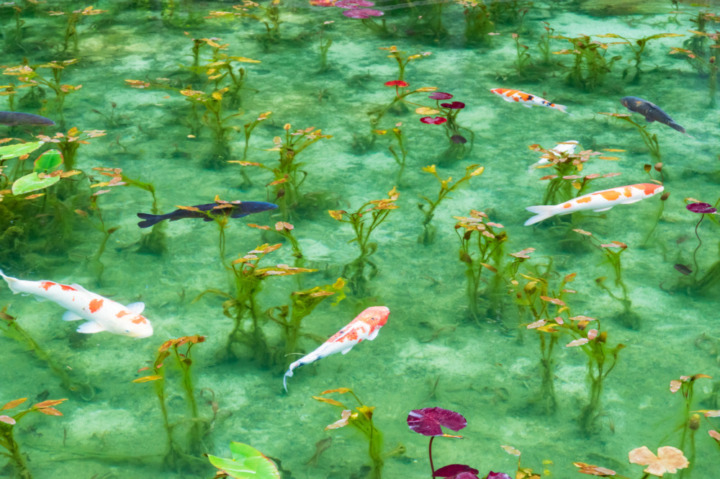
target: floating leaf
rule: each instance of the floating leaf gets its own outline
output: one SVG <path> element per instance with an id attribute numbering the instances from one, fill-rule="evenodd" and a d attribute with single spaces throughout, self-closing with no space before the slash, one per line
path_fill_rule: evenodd
<path id="1" fill-rule="evenodd" d="M 411 430 L 427 436 L 439 436 L 443 435 L 441 425 L 454 431 L 458 431 L 466 427 L 467 423 L 466 419 L 459 413 L 449 410 L 437 407 L 413 410 L 408 414 L 407 423 Z"/>
<path id="2" fill-rule="evenodd" d="M 50 172 L 58 168 L 63 162 L 63 157 L 62 153 L 58 150 L 53 149 L 47 151 L 43 153 L 36 159 L 34 163 L 34 167 L 33 171 L 37 173 L 44 172 Z"/>
<path id="3" fill-rule="evenodd" d="M 675 474 L 678 469 L 683 469 L 688 467 L 689 463 L 683 454 L 681 450 L 671 446 L 659 447 L 657 456 L 649 450 L 645 445 L 629 452 L 629 462 L 636 464 L 649 466 L 643 472 L 657 476 L 662 477 L 665 472 Z"/>
<path id="4" fill-rule="evenodd" d="M 139 378 L 138 378 L 132 381 L 134 383 L 143 383 L 158 380 L 163 378 L 163 376 L 159 375 L 149 375 L 151 376 L 147 376 Z"/>
<path id="5" fill-rule="evenodd" d="M 608 477 L 616 475 L 615 471 L 605 468 L 601 467 L 580 462 L 575 462 L 573 463 L 576 467 L 580 468 L 578 472 L 580 473 L 597 476 L 604 477 Z"/>
<path id="6" fill-rule="evenodd" d="M 12 193 L 17 196 L 34 191 L 44 189 L 53 185 L 60 180 L 60 176 L 48 176 L 40 177 L 37 172 L 33 172 L 18 179 L 12 184 Z"/>
<path id="7" fill-rule="evenodd" d="M 0 147 L 0 159 L 9 159 L 29 154 L 37 149 L 45 142 L 39 141 L 37 142 L 20 143 L 18 144 L 8 145 Z"/>
<path id="8" fill-rule="evenodd" d="M 211 464 L 229 476 L 236 479 L 280 479 L 281 477 L 277 468 L 273 462 L 256 449 L 248 445 L 237 442 L 231 442 L 230 447 L 232 455 L 232 459 L 221 458 L 207 454 L 207 456 Z"/>
<path id="9" fill-rule="evenodd" d="M 439 111 L 439 110 L 422 106 L 424 107 L 418 107 L 415 111 L 416 114 L 425 115 L 434 115 L 440 112 Z"/>
<path id="10" fill-rule="evenodd" d="M 478 470 L 471 467 L 467 465 L 461 464 L 451 464 L 438 469 L 434 471 L 433 477 L 450 478 L 454 478 L 459 477 L 460 474 L 465 473 L 463 477 L 472 478 L 477 478 Z"/>

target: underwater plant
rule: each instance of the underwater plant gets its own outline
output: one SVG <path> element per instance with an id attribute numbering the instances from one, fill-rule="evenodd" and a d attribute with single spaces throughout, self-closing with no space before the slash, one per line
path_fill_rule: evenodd
<path id="1" fill-rule="evenodd" d="M 332 430 L 342 428 L 348 425 L 358 431 L 364 436 L 368 443 L 368 454 L 372 463 L 371 470 L 367 477 L 371 479 L 381 479 L 384 464 L 383 453 L 383 435 L 373 422 L 373 418 L 375 407 L 368 406 L 363 403 L 355 392 L 350 388 L 342 387 L 321 392 L 319 396 L 311 396 L 315 400 L 338 407 L 342 408 L 341 419 L 327 426 L 324 430 Z M 349 394 L 355 399 L 358 404 L 354 411 L 351 407 L 339 401 L 324 396 L 328 394 Z"/>
<path id="2" fill-rule="evenodd" d="M 423 231 L 417 240 L 423 245 L 427 245 L 433 242 L 435 237 L 435 227 L 431 224 L 436 209 L 445 198 L 459 187 L 474 177 L 482 175 L 484 171 L 484 167 L 474 164 L 466 167 L 464 176 L 460 178 L 453 183 L 451 176 L 444 180 L 439 176 L 434 165 L 423 167 L 422 171 L 429 173 L 435 177 L 440 187 L 436 199 L 431 199 L 423 195 L 420 196 L 427 204 L 427 210 L 425 204 L 421 203 L 418 204 L 419 209 L 423 212 L 424 216 L 422 224 Z"/>
<path id="3" fill-rule="evenodd" d="M 612 241 L 608 243 L 604 243 L 590 232 L 580 229 L 573 229 L 573 231 L 579 234 L 593 245 L 594 247 L 602 252 L 604 257 L 604 263 L 610 265 L 614 278 L 614 285 L 621 289 L 621 295 L 616 295 L 605 283 L 605 277 L 599 277 L 595 279 L 596 284 L 605 291 L 606 291 L 611 298 L 616 301 L 622 306 L 623 310 L 618 316 L 619 321 L 625 326 L 636 330 L 641 328 L 641 317 L 632 311 L 632 301 L 629 295 L 629 289 L 623 280 L 622 273 L 623 272 L 621 258 L 622 253 L 628 249 L 627 244 L 617 241 Z"/>
<path id="4" fill-rule="evenodd" d="M 53 406 L 61 404 L 68 399 L 60 399 L 58 400 L 46 400 L 35 404 L 30 407 L 11 416 L 4 414 L 0 415 L 0 446 L 8 452 L 0 452 L 0 455 L 5 456 L 9 459 L 8 465 L 14 472 L 16 477 L 23 479 L 32 479 L 32 475 L 27 465 L 28 461 L 25 456 L 20 450 L 20 446 L 14 437 L 14 429 L 18 422 L 25 416 L 31 413 L 38 412 L 50 416 L 62 416 L 63 414 Z M 20 398 L 9 402 L 5 404 L 0 408 L 0 412 L 7 411 L 14 409 L 25 402 L 28 398 Z"/>
<path id="5" fill-rule="evenodd" d="M 205 448 L 203 444 L 203 438 L 207 431 L 207 421 L 200 417 L 191 371 L 193 363 L 191 351 L 194 346 L 205 341 L 205 336 L 193 335 L 168 340 L 159 347 L 152 367 L 142 367 L 139 371 L 151 370 L 152 374 L 135 379 L 133 383 L 143 383 L 152 382 L 155 390 L 163 420 L 163 425 L 166 432 L 168 449 L 163 461 L 169 466 L 175 468 L 197 464 L 199 460 L 195 457 L 201 454 Z M 171 409 L 168 403 L 168 394 L 166 389 L 167 371 L 170 364 L 169 359 L 173 359 L 180 372 L 182 388 L 190 414 L 179 423 L 171 423 L 170 418 Z M 188 424 L 185 447 L 180 446 L 179 442 L 176 438 L 175 429 L 180 424 Z"/>
<path id="6" fill-rule="evenodd" d="M 267 310 L 267 316 L 281 326 L 284 342 L 284 352 L 283 357 L 287 358 L 290 355 L 298 351 L 298 342 L 300 338 L 309 335 L 301 332 L 302 322 L 318 306 L 326 299 L 333 295 L 338 294 L 337 299 L 332 303 L 333 307 L 345 298 L 344 288 L 346 283 L 341 277 L 335 283 L 317 286 L 307 290 L 292 292 L 290 296 L 290 305 L 277 306 Z"/>
<path id="7" fill-rule="evenodd" d="M 52 354 L 51 352 L 44 348 L 23 328 L 19 324 L 16 317 L 7 314 L 7 305 L 0 310 L 0 328 L 5 336 L 15 341 L 29 351 L 40 361 L 44 363 L 60 379 L 62 387 L 67 391 L 78 394 L 84 399 L 90 399 L 94 394 L 94 390 L 89 384 L 80 382 L 72 378 L 69 372 L 72 369 L 62 365 Z"/>
<path id="8" fill-rule="evenodd" d="M 491 19 L 490 13 L 488 7 L 484 2 L 476 0 L 454 0 L 463 7 L 463 16 L 465 21 L 464 38 L 467 43 L 477 43 L 481 45 L 490 45 L 492 37 L 490 34 L 494 31 L 495 25 Z"/>
<path id="9" fill-rule="evenodd" d="M 265 25 L 265 36 L 264 40 L 268 43 L 274 43 L 280 41 L 280 25 L 283 23 L 280 18 L 281 14 L 280 5 L 282 4 L 281 0 L 271 0 L 265 4 L 258 3 L 250 0 L 243 0 L 243 5 L 233 5 L 233 11 L 211 11 L 206 18 L 249 18 Z"/>
<path id="10" fill-rule="evenodd" d="M 672 48 L 669 54 L 684 54 L 691 64 L 698 72 L 701 76 L 707 74 L 708 78 L 708 84 L 709 108 L 717 106 L 716 95 L 718 80 L 718 68 L 717 55 L 710 56 L 709 54 L 697 53 L 695 51 L 681 48 Z M 705 39 L 711 39 L 713 43 L 710 48 L 715 49 L 720 48 L 720 32 L 717 31 L 712 34 L 696 31 L 694 37 Z"/>
<path id="11" fill-rule="evenodd" d="M 400 196 L 395 187 L 388 194 L 388 199 L 371 200 L 364 203 L 354 212 L 348 212 L 344 210 L 328 210 L 329 215 L 334 219 L 342 223 L 351 224 L 355 237 L 349 242 L 355 242 L 360 250 L 359 256 L 353 261 L 345 266 L 343 273 L 343 277 L 349 278 L 349 283 L 354 293 L 362 296 L 367 290 L 367 283 L 378 273 L 378 267 L 369 259 L 377 250 L 378 244 L 370 241 L 373 231 L 386 220 L 391 211 L 399 208 L 395 202 Z M 369 277 L 365 276 L 365 266 L 372 268 Z"/>
<path id="12" fill-rule="evenodd" d="M 689 462 L 681 450 L 671 446 L 663 446 L 658 448 L 658 453 L 656 456 L 646 445 L 632 450 L 628 454 L 628 461 L 633 464 L 648 466 L 644 471 L 643 479 L 647 479 L 650 475 L 659 477 L 663 477 L 665 473 L 675 474 L 679 470 L 685 469 L 689 466 Z M 573 462 L 574 465 L 579 468 L 578 472 L 584 474 L 602 477 L 615 477 L 619 479 L 630 479 L 626 476 L 622 475 L 611 469 L 582 462 Z"/>
<path id="13" fill-rule="evenodd" d="M 640 65 L 642 62 L 642 57 L 648 42 L 652 40 L 663 38 L 685 36 L 681 34 L 669 33 L 662 33 L 650 35 L 636 40 L 632 40 L 617 34 L 609 33 L 611 34 L 597 35 L 601 38 L 618 38 L 623 40 L 623 42 L 616 42 L 612 44 L 620 44 L 627 45 L 631 50 L 634 56 L 634 67 L 635 73 L 631 81 L 633 83 L 639 82 L 642 71 Z M 623 78 L 625 78 L 629 72 L 629 67 L 623 71 Z"/>
<path id="14" fill-rule="evenodd" d="M 207 457 L 211 464 L 218 469 L 215 478 L 230 477 L 236 479 L 280 479 L 281 475 L 273 461 L 254 448 L 246 444 L 234 441 L 230 443 L 231 459 L 222 458 L 208 454 Z"/>
<path id="15" fill-rule="evenodd" d="M 582 35 L 573 38 L 560 35 L 553 35 L 552 38 L 566 40 L 572 44 L 573 49 L 564 49 L 552 53 L 558 55 L 573 55 L 573 63 L 568 68 L 566 80 L 569 85 L 587 91 L 592 91 L 603 84 L 606 76 L 611 70 L 614 63 L 622 58 L 621 56 L 614 56 L 608 59 L 608 44 L 593 39 L 588 35 Z"/>
<path id="16" fill-rule="evenodd" d="M 655 163 L 655 169 L 661 173 L 661 181 L 664 181 L 662 156 L 661 154 L 659 142 L 656 134 L 650 134 L 647 128 L 647 125 L 641 124 L 633 120 L 630 114 L 624 114 L 599 112 L 600 114 L 612 117 L 630 124 L 635 127 L 649 151 L 649 153 Z"/>
<path id="17" fill-rule="evenodd" d="M 333 42 L 332 38 L 328 37 L 326 34 L 326 29 L 335 22 L 333 21 L 325 21 L 321 26 L 318 34 L 319 38 L 318 50 L 320 54 L 319 71 L 320 73 L 324 73 L 330 70 L 331 68 L 328 63 L 328 54 Z"/>
<path id="18" fill-rule="evenodd" d="M 707 203 L 695 202 L 686 205 L 686 209 L 691 212 L 702 215 L 695 226 L 694 231 L 696 237 L 698 241 L 698 245 L 693 252 L 693 264 L 695 268 L 694 277 L 697 281 L 697 276 L 699 269 L 697 259 L 697 253 L 702 245 L 702 241 L 699 235 L 698 228 L 704 219 L 706 214 L 717 214 L 717 210 L 718 209 Z"/>
<path id="19" fill-rule="evenodd" d="M 389 51 L 388 57 L 396 61 L 398 68 L 398 72 L 395 78 L 401 82 L 405 80 L 405 74 L 408 64 L 414 61 L 431 55 L 431 52 L 423 52 L 416 54 L 408 55 L 407 52 L 398 50 L 396 46 L 394 45 L 388 47 L 380 47 L 381 50 Z"/>
<path id="20" fill-rule="evenodd" d="M 528 69 L 532 66 L 532 58 L 528 52 L 529 48 L 528 46 L 520 43 L 519 35 L 516 33 L 512 33 L 512 37 L 515 41 L 516 49 L 516 57 L 514 65 L 517 76 L 520 78 L 526 77 L 528 73 Z"/>
<path id="21" fill-rule="evenodd" d="M 696 453 L 695 435 L 700 426 L 700 415 L 692 411 L 695 382 L 699 379 L 711 379 L 711 376 L 703 374 L 696 374 L 691 376 L 680 376 L 680 378 L 671 380 L 669 388 L 670 392 L 674 394 L 680 391 L 683 401 L 683 415 L 681 423 L 675 429 L 675 431 L 680 430 L 679 448 L 685 451 L 689 449 L 689 464 L 684 465 L 689 468 L 688 473 L 689 475 L 695 461 Z M 685 447 L 689 441 L 689 447 Z M 681 477 L 685 474 L 681 472 Z"/>
<path id="22" fill-rule="evenodd" d="M 686 201 L 692 201 L 685 206 L 687 210 L 701 215 L 695 227 L 695 233 L 698 243 L 693 252 L 693 258 L 694 272 L 689 268 L 681 264 L 675 266 L 676 269 L 686 275 L 693 273 L 691 289 L 702 294 L 706 294 L 713 291 L 713 286 L 720 282 L 720 260 L 715 261 L 706 271 L 702 277 L 698 278 L 700 268 L 697 259 L 697 254 L 703 244 L 700 238 L 698 229 L 706 214 L 715 225 L 720 225 L 720 222 L 717 218 L 717 208 L 707 203 L 700 202 L 691 198 L 687 198 Z"/>
<path id="23" fill-rule="evenodd" d="M 416 113 L 422 115 L 439 115 L 434 117 L 426 116 L 420 118 L 421 123 L 438 125 L 441 124 L 444 126 L 446 135 L 450 143 L 449 148 L 439 156 L 444 161 L 461 159 L 467 155 L 472 148 L 474 141 L 474 135 L 472 131 L 466 128 L 460 126 L 457 122 L 457 117 L 461 110 L 465 109 L 465 103 L 457 101 L 441 103 L 439 101 L 453 99 L 453 95 L 443 92 L 435 92 L 428 96 L 435 101 L 435 108 L 420 107 L 415 110 Z M 471 137 L 469 147 L 466 146 L 468 141 L 467 136 Z"/>
<path id="24" fill-rule="evenodd" d="M 447 434 L 442 432 L 442 426 L 456 432 L 467 426 L 467 420 L 460 414 L 456 412 L 438 407 L 433 407 L 416 410 L 413 410 L 408 413 L 407 422 L 409 428 L 413 431 L 426 436 L 430 436 L 428 450 L 429 462 L 431 470 L 431 477 L 457 477 L 458 474 L 465 472 L 470 473 L 470 475 L 465 474 L 466 479 L 474 478 L 477 479 L 478 470 L 472 468 L 466 465 L 456 464 L 445 466 L 436 470 L 434 466 L 432 451 L 433 442 L 436 437 L 459 438 L 463 438 L 460 436 Z"/>
<path id="25" fill-rule="evenodd" d="M 398 122 L 390 131 L 392 133 L 397 145 L 389 144 L 388 149 L 399 168 L 396 179 L 396 183 L 400 184 L 406 163 L 407 159 L 407 149 L 404 135 L 401 129 L 402 123 Z M 388 130 L 374 130 L 373 133 L 380 135 L 384 135 L 388 133 Z"/>
<path id="26" fill-rule="evenodd" d="M 59 118 L 58 123 L 61 129 L 65 129 L 64 108 L 67 95 L 81 89 L 83 85 L 72 85 L 62 83 L 62 77 L 66 68 L 77 63 L 77 59 L 58 61 L 54 60 L 44 64 L 29 65 L 26 58 L 22 65 L 9 67 L 5 65 L 3 75 L 15 76 L 21 83 L 15 88 L 30 88 L 29 93 L 22 97 L 18 102 L 34 107 L 39 107 L 47 102 L 43 88 L 51 90 L 55 95 L 53 107 Z M 51 70 L 51 78 L 40 73 L 44 69 Z"/>
<path id="27" fill-rule="evenodd" d="M 209 293 L 226 299 L 222 305 L 224 315 L 232 319 L 234 324 L 233 328 L 229 334 L 225 350 L 227 354 L 240 357 L 239 352 L 235 350 L 235 346 L 245 345 L 253 358 L 261 364 L 266 366 L 272 364 L 273 360 L 271 349 L 263 326 L 269 319 L 261 315 L 257 297 L 262 288 L 264 280 L 270 277 L 285 276 L 317 271 L 313 269 L 293 267 L 284 264 L 268 267 L 259 267 L 260 261 L 268 254 L 280 248 L 281 244 L 270 245 L 264 244 L 250 251 L 245 255 L 231 262 L 229 269 L 233 273 L 234 285 L 234 291 L 230 293 L 216 289 L 208 289 L 202 292 L 194 301 Z"/>
<path id="28" fill-rule="evenodd" d="M 70 44 L 72 41 L 72 52 L 77 55 L 78 51 L 78 33 L 77 28 L 83 17 L 97 15 L 108 12 L 105 10 L 101 10 L 95 9 L 92 5 L 81 9 L 66 12 L 58 11 L 48 12 L 52 16 L 61 16 L 66 15 L 67 21 L 65 28 L 61 52 L 66 53 L 70 48 Z"/>
<path id="29" fill-rule="evenodd" d="M 465 265 L 466 289 L 469 316 L 478 323 L 482 318 L 479 308 L 481 297 L 487 297 L 490 304 L 490 316 L 500 317 L 500 303 L 506 294 L 502 273 L 504 269 L 503 260 L 503 248 L 508 235 L 503 231 L 499 231 L 503 228 L 501 224 L 490 222 L 487 215 L 481 211 L 471 210 L 469 217 L 455 217 L 458 221 L 455 225 L 455 231 L 460 242 L 459 258 Z M 482 275 L 486 269 L 495 275 L 488 282 L 489 286 L 481 296 Z"/>
<path id="30" fill-rule="evenodd" d="M 75 168 L 77 152 L 81 144 L 89 144 L 90 139 L 101 137 L 106 135 L 105 130 L 83 130 L 73 127 L 65 133 L 57 132 L 54 136 L 50 137 L 46 135 L 36 135 L 37 139 L 44 143 L 50 143 L 55 144 L 62 153 L 63 162 L 63 166 L 66 172 L 73 171 Z"/>

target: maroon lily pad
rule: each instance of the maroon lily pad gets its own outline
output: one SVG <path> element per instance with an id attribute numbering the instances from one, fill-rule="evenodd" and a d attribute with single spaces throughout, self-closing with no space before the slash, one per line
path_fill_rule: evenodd
<path id="1" fill-rule="evenodd" d="M 439 436 L 443 435 L 441 425 L 453 431 L 458 431 L 467 426 L 467 420 L 460 414 L 453 411 L 437 407 L 413 410 L 408 414 L 407 423 L 411 430 L 426 436 Z"/>
<path id="2" fill-rule="evenodd" d="M 371 9 L 363 9 L 354 8 L 343 11 L 343 15 L 349 18 L 360 19 L 366 19 L 370 17 L 376 17 L 385 15 L 382 11 Z"/>
<path id="3" fill-rule="evenodd" d="M 510 478 L 512 477 L 507 474 L 503 473 L 498 473 L 490 471 L 486 478 L 487 479 L 512 479 Z"/>
<path id="4" fill-rule="evenodd" d="M 712 214 L 717 212 L 717 209 L 711 205 L 707 203 L 691 203 L 686 206 L 687 209 L 692 212 L 702 214 Z"/>
<path id="5" fill-rule="evenodd" d="M 445 108 L 454 109 L 461 109 L 465 108 L 465 104 L 462 102 L 455 101 L 451 103 L 442 103 L 441 106 Z"/>
<path id="6" fill-rule="evenodd" d="M 479 471 L 467 465 L 459 464 L 451 464 L 438 469 L 434 471 L 433 477 L 437 477 L 455 479 L 464 479 L 466 478 L 459 475 L 466 473 L 465 475 L 468 479 L 472 478 L 474 479 L 478 479 L 477 475 Z"/>
<path id="7" fill-rule="evenodd" d="M 435 92 L 430 95 L 429 96 L 430 99 L 439 100 L 447 100 L 453 98 L 453 95 L 448 93 L 442 92 Z"/>
<path id="8" fill-rule="evenodd" d="M 375 6 L 374 2 L 367 0 L 340 0 L 335 3 L 335 6 L 341 8 L 355 8 Z"/>
<path id="9" fill-rule="evenodd" d="M 435 124 L 437 125 L 445 123 L 447 119 L 443 117 L 421 117 L 420 121 L 427 124 Z"/>
<path id="10" fill-rule="evenodd" d="M 457 134 L 452 136 L 451 135 L 450 140 L 454 143 L 459 144 L 463 144 L 467 143 L 467 139 L 464 136 Z"/>

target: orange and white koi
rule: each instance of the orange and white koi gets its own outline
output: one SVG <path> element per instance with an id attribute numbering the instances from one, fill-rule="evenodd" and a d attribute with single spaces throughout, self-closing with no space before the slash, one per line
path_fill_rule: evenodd
<path id="1" fill-rule="evenodd" d="M 517 90 L 500 88 L 490 89 L 490 91 L 502 97 L 506 101 L 519 103 L 528 108 L 532 108 L 532 106 L 542 106 L 552 108 L 567 114 L 566 106 L 552 103 L 538 96 Z"/>
<path id="2" fill-rule="evenodd" d="M 537 214 L 524 222 L 525 226 L 534 224 L 556 215 L 564 215 L 580 211 L 589 210 L 597 212 L 607 211 L 617 205 L 635 203 L 660 193 L 665 189 L 662 185 L 647 183 L 641 183 L 599 191 L 584 195 L 563 203 L 555 205 L 541 205 L 526 207 L 528 211 Z"/>
<path id="3" fill-rule="evenodd" d="M 365 340 L 374 340 L 377 336 L 381 327 L 385 325 L 390 313 L 389 308 L 382 306 L 374 306 L 366 309 L 359 314 L 349 323 L 312 352 L 304 356 L 290 365 L 283 378 L 283 384 L 286 392 L 287 390 L 287 378 L 293 376 L 294 369 L 339 352 L 346 354 L 357 344 Z"/>
<path id="4" fill-rule="evenodd" d="M 0 275 L 7 283 L 11 291 L 15 294 L 32 294 L 40 301 L 49 300 L 66 309 L 62 319 L 66 321 L 88 320 L 78 328 L 77 332 L 89 334 L 105 331 L 136 338 L 145 338 L 153 335 L 153 328 L 148 319 L 141 315 L 145 305 L 141 302 L 133 303 L 127 306 L 86 290 L 77 284 L 67 285 L 49 281 L 27 281 L 7 276 L 0 270 Z"/>

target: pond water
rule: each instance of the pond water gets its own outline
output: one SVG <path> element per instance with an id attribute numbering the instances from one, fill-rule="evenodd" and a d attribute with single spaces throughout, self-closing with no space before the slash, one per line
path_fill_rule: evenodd
<path id="1" fill-rule="evenodd" d="M 138 339 L 108 332 L 81 334 L 56 303 L 14 294 L 1 282 L 2 338 L 0 404 L 27 397 L 27 402 L 1 412 L 17 424 L 0 423 L 3 447 L 12 432 L 26 470 L 10 458 L 0 477 L 71 478 L 212 477 L 214 469 L 202 454 L 230 457 L 230 441 L 248 443 L 276 461 L 284 478 L 429 477 L 428 439 L 407 428 L 409 411 L 433 406 L 457 411 L 468 420 L 462 439 L 438 438 L 433 447 L 434 467 L 458 463 L 515 477 L 519 459 L 500 446 L 521 450 L 522 466 L 544 477 L 579 477 L 576 461 L 612 469 L 624 477 L 643 478 L 643 466 L 628 463 L 628 452 L 642 446 L 680 448 L 691 464 L 678 477 L 708 478 L 717 476 L 720 419 L 699 412 L 719 410 L 718 216 L 688 211 L 689 203 L 719 204 L 715 50 L 720 6 L 658 1 L 376 1 L 368 18 L 355 7 L 294 0 L 245 4 L 159 0 L 67 2 L 3 2 L 3 108 L 52 118 L 56 126 L 4 126 L 7 145 L 41 141 L 27 156 L 7 154 L 0 162 L 0 268 L 9 278 L 75 284 L 125 305 L 141 301 L 155 334 Z M 314 349 L 369 306 L 388 306 L 391 316 L 374 340 L 294 370 L 285 393 L 281 381 L 289 364 Z M 593 192 L 642 183 L 664 187 L 641 202 L 553 217 L 528 227 L 529 206 L 565 203 Z M 244 217 L 206 222 L 202 212 L 181 210 L 176 215 L 195 216 L 141 230 L 136 213 L 163 213 L 220 201 L 273 202 L 280 207 Z M 312 398 L 335 388 L 351 388 L 365 404 L 346 427 L 326 431 L 344 409 Z M 619 100 L 630 95 L 656 104 L 687 133 L 629 111 Z M 490 92 L 497 88 L 515 89 L 568 108 L 524 107 Z M 383 436 L 382 452 L 373 464 L 362 432 L 369 416 Z M 189 356 L 175 356 L 168 340 L 186 337 L 196 341 Z M 587 369 L 603 364 L 604 381 L 595 383 L 596 402 Z M 14 183 L 36 169 L 37 190 Z M 548 151 L 569 140 L 579 143 L 571 154 Z M 337 392 L 323 395 L 355 408 L 354 398 Z M 36 162 L 42 152 L 60 148 L 64 164 L 51 163 L 53 152 Z M 669 381 L 698 374 L 687 380 L 672 394 Z M 37 402 L 49 409 L 16 416 Z M 163 343 L 172 354 L 154 362 Z M 190 369 L 191 395 L 180 366 Z M 479 274 L 476 290 L 467 286 Z"/>

